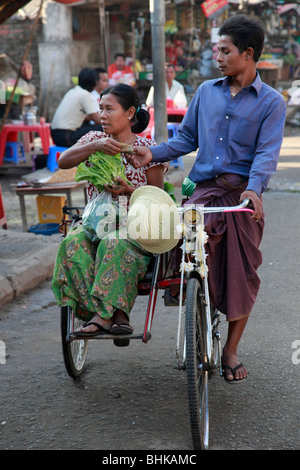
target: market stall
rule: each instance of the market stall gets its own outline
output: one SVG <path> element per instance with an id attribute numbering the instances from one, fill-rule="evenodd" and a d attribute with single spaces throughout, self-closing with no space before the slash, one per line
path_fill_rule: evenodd
<path id="1" fill-rule="evenodd" d="M 279 1 L 269 0 L 248 0 L 244 5 L 241 12 L 257 17 L 264 23 L 266 32 L 264 49 L 258 64 L 258 69 L 263 81 L 276 88 L 279 81 L 286 81 L 299 78 L 300 72 L 300 5 L 296 3 L 287 3 L 283 4 Z M 230 0 L 232 12 L 239 11 L 235 0 Z"/>
<path id="2" fill-rule="evenodd" d="M 166 63 L 170 63 L 176 66 L 176 80 L 183 84 L 189 102 L 200 83 L 207 79 L 219 76 L 219 70 L 214 66 L 213 55 L 213 42 L 216 36 L 215 32 L 227 16 L 229 5 L 227 0 L 207 0 L 203 3 L 199 0 L 191 1 L 176 0 L 175 2 L 166 3 L 166 20 L 164 29 L 165 33 L 165 51 Z M 137 68 L 136 66 L 138 84 L 142 96 L 146 96 L 152 84 L 153 74 L 151 48 L 151 38 L 149 34 L 148 22 L 146 20 L 144 30 L 145 34 L 141 44 L 147 44 L 147 47 L 137 48 Z"/>

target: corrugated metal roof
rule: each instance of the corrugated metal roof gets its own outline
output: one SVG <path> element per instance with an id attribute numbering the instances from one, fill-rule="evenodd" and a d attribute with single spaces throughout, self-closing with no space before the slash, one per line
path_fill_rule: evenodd
<path id="1" fill-rule="evenodd" d="M 9 0 L 11 1 L 4 0 L 0 0 L 0 24 L 4 23 L 8 19 L 14 15 L 16 15 L 21 19 L 29 18 L 31 19 L 35 18 L 37 14 L 41 4 L 41 0 Z M 42 10 L 44 11 L 47 3 L 50 0 L 43 0 L 43 6 Z"/>
<path id="2" fill-rule="evenodd" d="M 23 7 L 18 12 L 19 15 L 22 15 L 27 18 L 34 19 L 36 16 L 38 12 L 40 6 L 41 0 L 31 0 Z M 91 2 L 91 0 L 75 0 L 64 3 L 64 1 L 62 0 L 44 0 L 41 15 L 42 18 L 46 17 L 45 16 L 45 11 L 48 3 L 55 2 L 63 4 L 66 6 L 75 6 L 76 4 L 81 5 L 81 4 L 90 3 L 94 3 L 94 0 Z"/>
<path id="3" fill-rule="evenodd" d="M 7 19 L 14 15 L 21 19 L 35 19 L 38 13 L 41 4 L 41 0 L 0 0 L 0 24 L 4 23 Z M 43 5 L 41 14 L 41 18 L 45 18 L 45 13 L 48 2 L 55 1 L 57 0 L 43 0 Z M 81 3 L 85 3 L 86 0 L 81 0 Z"/>
<path id="4" fill-rule="evenodd" d="M 0 25 L 4 22 L 10 17 L 20 8 L 29 3 L 28 0 L 10 0 L 12 1 L 4 0 L 0 0 Z"/>
<path id="5" fill-rule="evenodd" d="M 22 7 L 16 13 L 17 16 L 21 18 L 35 19 L 38 13 L 41 4 L 41 0 L 30 0 L 32 1 L 27 2 L 27 4 Z M 43 0 L 43 4 L 41 17 L 42 15 L 43 17 L 43 12 L 45 9 L 47 4 L 47 0 Z"/>

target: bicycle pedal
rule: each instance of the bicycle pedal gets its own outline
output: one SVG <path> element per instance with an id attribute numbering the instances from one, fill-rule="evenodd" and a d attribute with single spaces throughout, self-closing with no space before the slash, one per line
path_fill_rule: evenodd
<path id="1" fill-rule="evenodd" d="M 119 339 L 117 339 L 117 338 L 113 340 L 115 346 L 122 347 L 124 347 L 129 346 L 130 342 L 130 339 L 125 338 Z"/>

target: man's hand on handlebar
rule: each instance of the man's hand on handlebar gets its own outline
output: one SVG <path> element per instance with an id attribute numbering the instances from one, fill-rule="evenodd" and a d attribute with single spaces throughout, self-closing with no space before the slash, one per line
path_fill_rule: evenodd
<path id="1" fill-rule="evenodd" d="M 263 214 L 262 206 L 262 202 L 258 196 L 254 191 L 250 190 L 246 190 L 241 194 L 240 201 L 242 203 L 244 199 L 248 198 L 251 202 L 253 207 L 254 212 L 251 216 L 254 220 L 258 222 L 261 218 Z"/>

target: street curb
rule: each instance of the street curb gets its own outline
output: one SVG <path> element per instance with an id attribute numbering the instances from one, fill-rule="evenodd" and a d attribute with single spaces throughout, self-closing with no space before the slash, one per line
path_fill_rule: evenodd
<path id="1" fill-rule="evenodd" d="M 0 277 L 0 307 L 13 300 L 22 294 L 36 287 L 43 281 L 51 278 L 53 273 L 57 251 L 54 246 L 42 249 L 35 253 L 22 257 L 11 266 L 9 274 Z"/>

